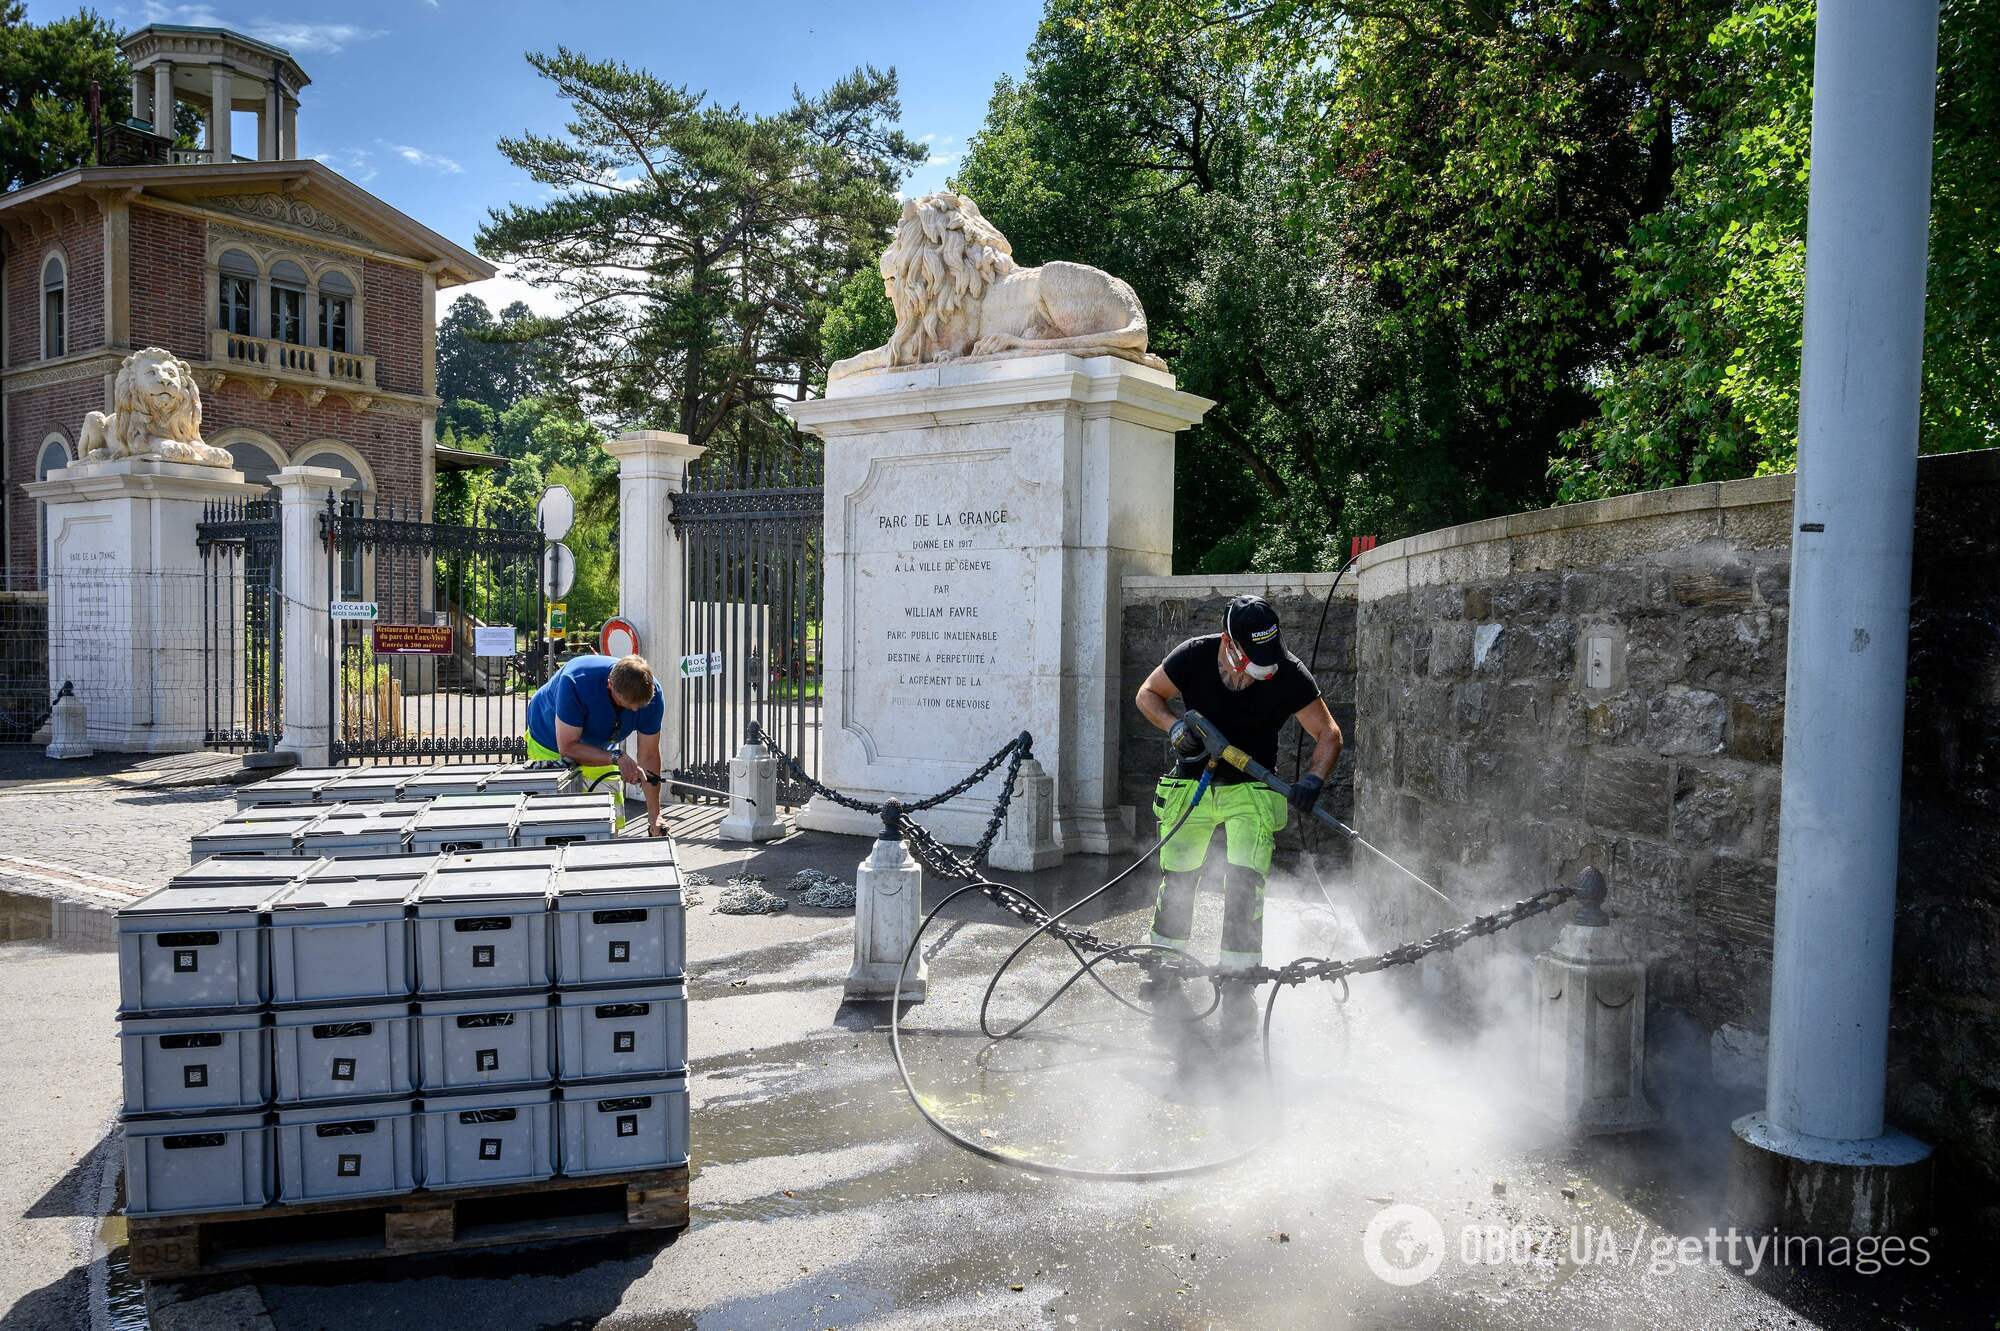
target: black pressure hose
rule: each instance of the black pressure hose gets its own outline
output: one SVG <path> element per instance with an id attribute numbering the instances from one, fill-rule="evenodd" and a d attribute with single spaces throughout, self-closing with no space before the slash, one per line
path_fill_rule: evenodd
<path id="1" fill-rule="evenodd" d="M 1144 1170 L 1105 1171 L 1050 1164 L 986 1146 L 955 1131 L 934 1114 L 914 1086 L 901 1043 L 902 985 L 924 936 L 938 916 L 958 898 L 972 892 L 999 892 L 1027 904 L 1045 918 L 996 968 L 982 995 L 979 1020 L 982 1032 L 993 1042 L 1019 1037 L 1086 975 L 1125 1008 L 1144 1014 L 1146 1010 L 1113 989 L 1096 971 L 1105 962 L 1153 954 L 1170 963 L 1175 959 L 1200 964 L 1184 950 L 1152 943 L 1123 945 L 1086 959 L 1073 942 L 1056 934 L 1078 963 L 1078 968 L 1027 1016 L 1004 1031 L 995 1031 L 989 1021 L 990 1004 L 1004 976 L 1033 943 L 1065 917 L 1085 907 L 1147 862 L 1182 826 L 1206 792 L 1211 774 L 1205 772 L 1194 798 L 1177 820 L 1139 858 L 1105 883 L 1060 912 L 1051 913 L 1022 889 L 982 877 L 951 892 L 926 915 L 906 952 L 891 1001 L 891 1042 L 897 1069 L 908 1096 L 928 1124 L 954 1144 L 982 1158 L 1040 1174 L 1093 1180 L 1142 1182 L 1206 1174 L 1237 1164 L 1268 1145 L 1275 1135 L 1275 1125 L 1249 1145 L 1225 1157 L 1193 1165 Z M 1274 984 L 1266 1001 L 1260 1029 L 1260 1046 L 1265 1085 L 1274 1112 L 1277 1103 L 1270 1047 L 1270 1031 L 1276 1000 L 1284 986 Z M 1322 603 L 1308 669 L 1316 682 L 1317 660 L 1332 601 L 1347 574 L 1359 560 L 1355 554 L 1338 571 Z M 1190 1025 L 1206 1019 L 1221 1004 L 1221 984 L 1209 976 L 1212 990 L 1209 1006 L 1185 1019 Z M 1309 842 L 1307 859 L 1323 902 L 1333 910 Z M 1295 748 L 1295 772 L 1303 759 L 1303 732 Z M 1347 1002 L 1348 985 L 1342 976 L 1339 1004 Z"/>
<path id="2" fill-rule="evenodd" d="M 926 1122 L 953 1144 L 981 1158 L 1039 1174 L 1098 1181 L 1147 1182 L 1207 1174 L 1238 1164 L 1267 1146 L 1276 1136 L 1277 1104 L 1270 1048 L 1271 1019 L 1281 985 L 1273 985 L 1259 1031 L 1265 1087 L 1271 1105 L 1270 1126 L 1251 1143 L 1226 1156 L 1196 1164 L 1136 1170 L 1097 1170 L 1054 1164 L 983 1145 L 948 1126 L 931 1110 L 912 1082 L 901 1041 L 902 987 L 924 936 L 936 919 L 958 898 L 974 892 L 1004 894 L 1026 904 L 1045 918 L 1006 958 L 987 983 L 980 1010 L 981 1030 L 994 1042 L 1019 1036 L 1080 980 L 1088 976 L 1122 1005 L 1142 1014 L 1146 1011 L 1111 988 L 1096 971 L 1105 962 L 1153 955 L 1170 964 L 1182 960 L 1198 968 L 1199 962 L 1184 950 L 1161 944 L 1139 943 L 1117 946 L 1086 960 L 1071 941 L 1058 935 L 1080 966 L 1028 1016 L 1005 1031 L 995 1033 L 988 1021 L 989 1004 L 1001 979 L 1028 947 L 1066 916 L 1086 906 L 1142 866 L 1179 831 L 1207 791 L 1211 774 L 1205 772 L 1188 807 L 1137 860 L 1105 883 L 1060 912 L 1051 913 L 1031 895 L 1014 886 L 982 877 L 951 892 L 926 915 L 905 953 L 891 1000 L 890 1033 L 895 1064 L 908 1096 Z M 1184 1019 L 1189 1025 L 1206 1019 L 1221 1003 L 1221 983 L 1208 976 L 1214 993 L 1208 1008 Z"/>

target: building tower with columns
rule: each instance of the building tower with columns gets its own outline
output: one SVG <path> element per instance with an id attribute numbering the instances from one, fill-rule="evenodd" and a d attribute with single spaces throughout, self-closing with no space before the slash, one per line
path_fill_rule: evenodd
<path id="1" fill-rule="evenodd" d="M 492 266 L 301 152 L 297 107 L 308 76 L 285 50 L 224 29 L 153 25 L 132 33 L 121 43 L 134 71 L 134 120 L 105 132 L 96 163 L 0 195 L 0 542 L 7 587 L 35 587 L 45 575 L 41 511 L 20 488 L 75 460 L 78 427 L 89 410 L 110 410 L 115 372 L 131 350 L 157 345 L 192 363 L 202 390 L 205 439 L 229 450 L 247 479 L 262 484 L 288 464 L 332 467 L 351 481 L 348 501 L 364 512 L 384 503 L 429 514 L 437 469 L 494 462 L 436 446 L 435 314 L 438 290 L 493 276 Z M 173 148 L 174 104 L 201 108 L 205 127 L 200 149 Z M 369 570 L 359 563 L 341 576 L 361 596 Z"/>

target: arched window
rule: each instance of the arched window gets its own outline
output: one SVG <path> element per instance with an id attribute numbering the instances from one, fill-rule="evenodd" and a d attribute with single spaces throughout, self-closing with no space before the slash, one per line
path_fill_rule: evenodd
<path id="1" fill-rule="evenodd" d="M 52 434 L 44 442 L 37 456 L 36 480 L 46 480 L 53 472 L 69 465 L 71 458 L 66 440 L 59 434 Z M 45 571 L 47 556 L 47 504 L 37 503 L 36 567 Z"/>
<path id="2" fill-rule="evenodd" d="M 368 510 L 370 500 L 367 479 L 348 457 L 328 449 L 304 454 L 298 458 L 296 465 L 332 469 L 354 482 L 341 496 L 343 512 L 360 516 Z M 343 599 L 366 599 L 364 568 L 361 542 L 348 542 L 341 556 L 340 593 Z"/>
<path id="3" fill-rule="evenodd" d="M 270 337 L 275 340 L 300 345 L 305 343 L 305 308 L 307 281 L 305 272 L 298 264 L 288 260 L 280 260 L 272 265 L 270 272 Z"/>
<path id="4" fill-rule="evenodd" d="M 44 360 L 64 356 L 67 344 L 66 329 L 66 264 L 60 255 L 51 253 L 45 261 L 42 270 L 42 353 Z"/>
<path id="5" fill-rule="evenodd" d="M 229 452 L 235 469 L 243 473 L 246 482 L 269 487 L 277 470 L 287 465 L 276 446 L 263 437 L 250 437 L 247 431 L 240 433 L 232 431 L 209 441 Z"/>
<path id="6" fill-rule="evenodd" d="M 254 335 L 254 294 L 258 271 L 256 261 L 244 251 L 230 248 L 218 258 L 218 327 L 228 332 L 244 336 Z"/>
<path id="7" fill-rule="evenodd" d="M 321 275 L 319 282 L 319 324 L 320 344 L 331 351 L 353 352 L 352 327 L 354 288 L 349 276 L 338 270 L 328 270 Z"/>

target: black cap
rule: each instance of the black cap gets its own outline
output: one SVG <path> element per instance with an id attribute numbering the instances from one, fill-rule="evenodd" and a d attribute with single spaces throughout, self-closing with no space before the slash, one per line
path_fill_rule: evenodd
<path id="1" fill-rule="evenodd" d="M 1272 607 L 1262 598 L 1246 595 L 1233 598 L 1226 609 L 1224 631 L 1256 666 L 1272 666 L 1281 662 L 1285 654 L 1281 641 L 1279 621 Z"/>

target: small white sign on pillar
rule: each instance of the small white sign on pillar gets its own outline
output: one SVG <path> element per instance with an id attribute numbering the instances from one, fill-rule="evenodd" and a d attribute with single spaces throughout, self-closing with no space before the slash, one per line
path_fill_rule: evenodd
<path id="1" fill-rule="evenodd" d="M 755 842 L 780 838 L 789 834 L 790 827 L 777 808 L 777 759 L 763 745 L 747 741 L 729 764 L 730 807 L 719 828 L 721 838 L 738 841 Z"/>
<path id="2" fill-rule="evenodd" d="M 870 854 L 859 863 L 856 876 L 855 955 L 844 992 L 849 1000 L 887 1001 L 899 995 L 906 1002 L 922 1002 L 927 992 L 927 964 L 920 955 L 913 960 L 906 977 L 902 967 L 922 920 L 922 869 L 903 840 L 883 837 L 873 842 Z"/>

